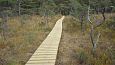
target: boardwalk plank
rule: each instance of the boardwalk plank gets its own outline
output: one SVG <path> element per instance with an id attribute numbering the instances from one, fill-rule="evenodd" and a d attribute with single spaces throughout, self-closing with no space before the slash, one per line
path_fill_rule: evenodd
<path id="1" fill-rule="evenodd" d="M 40 46 L 35 52 L 29 60 L 25 65 L 55 65 L 55 63 L 57 55 L 58 48 L 61 37 L 62 29 L 62 22 L 64 18 L 64 15 L 62 18 L 57 21 L 54 27 L 50 33 L 47 37 L 42 43 Z"/>

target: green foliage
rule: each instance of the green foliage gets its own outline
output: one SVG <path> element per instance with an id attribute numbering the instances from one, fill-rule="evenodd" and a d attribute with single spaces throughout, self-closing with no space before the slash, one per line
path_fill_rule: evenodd
<path id="1" fill-rule="evenodd" d="M 85 64 L 87 62 L 88 58 L 87 54 L 83 51 L 81 51 L 80 53 L 79 51 L 78 57 L 80 64 Z"/>
<path id="2" fill-rule="evenodd" d="M 91 5 L 92 9 L 99 8 L 114 6 L 115 2 L 114 0 L 90 0 L 90 2 L 89 4 L 89 0 L 62 0 L 64 1 L 60 0 L 18 0 L 20 1 L 15 0 L 0 0 L 0 6 L 2 7 L 6 5 L 8 7 L 12 7 L 11 11 L 12 9 L 14 12 L 14 9 L 16 13 L 17 11 L 19 1 L 20 2 L 21 14 L 38 14 L 42 15 L 46 14 L 49 15 L 60 14 L 60 13 L 65 15 L 69 15 L 70 14 L 76 17 L 80 15 L 82 13 L 87 11 L 87 6 L 90 4 Z"/>
<path id="3" fill-rule="evenodd" d="M 54 14 L 54 10 L 56 6 L 54 2 L 52 1 L 54 0 L 47 0 L 49 1 L 44 1 L 41 5 L 39 9 L 39 14 L 44 15 L 42 16 L 46 16 Z"/>
<path id="4" fill-rule="evenodd" d="M 0 2 L 7 1 L 13 3 L 17 2 L 15 1 L 17 0 L 0 0 Z"/>
<path id="5" fill-rule="evenodd" d="M 107 54 L 103 52 L 101 54 L 96 57 L 92 56 L 89 56 L 87 62 L 88 65 L 111 65 L 111 60 Z"/>
<path id="6" fill-rule="evenodd" d="M 75 9 L 72 10 L 71 14 L 76 17 L 77 15 L 78 17 L 78 15 L 82 9 L 82 8 L 81 4 L 77 1 L 75 0 L 71 0 L 71 6 Z"/>
<path id="7" fill-rule="evenodd" d="M 89 54 L 86 50 L 82 51 L 84 50 L 79 50 L 81 51 L 76 53 L 78 53 L 77 56 L 78 58 L 77 59 L 79 60 L 79 64 L 88 65 L 111 65 L 112 64 L 112 60 L 111 59 L 107 53 L 107 52 L 102 51 L 102 52 L 99 53 L 98 51 L 96 56 L 95 56 L 90 53 Z"/>
<path id="8" fill-rule="evenodd" d="M 115 17 L 112 17 L 108 22 L 107 20 L 106 24 L 109 29 L 115 30 Z"/>

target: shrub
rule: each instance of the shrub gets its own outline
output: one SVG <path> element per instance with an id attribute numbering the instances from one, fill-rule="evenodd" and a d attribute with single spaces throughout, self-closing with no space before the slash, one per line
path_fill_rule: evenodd
<path id="1" fill-rule="evenodd" d="M 86 53 L 83 51 L 81 51 L 78 55 L 78 59 L 80 64 L 82 64 L 86 63 L 88 58 Z"/>

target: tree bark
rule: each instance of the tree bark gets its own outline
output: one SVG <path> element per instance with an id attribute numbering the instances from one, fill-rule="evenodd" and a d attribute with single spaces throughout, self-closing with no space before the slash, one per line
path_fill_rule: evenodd
<path id="1" fill-rule="evenodd" d="M 21 0 L 17 0 L 18 5 L 17 9 L 18 7 L 18 14 L 20 17 L 21 13 Z"/>
<path id="2" fill-rule="evenodd" d="M 91 27 L 90 32 L 90 37 L 93 48 L 92 47 L 93 55 L 95 55 L 95 53 L 99 39 L 100 35 L 99 31 L 98 34 L 95 36 L 98 38 L 95 38 L 94 31 L 95 30 L 94 25 L 90 18 L 90 5 L 88 8 L 88 21 L 89 21 L 91 25 L 89 26 L 91 26 L 90 29 Z"/>
<path id="3" fill-rule="evenodd" d="M 104 22 L 106 18 L 105 15 L 105 8 L 103 8 L 101 14 L 102 12 L 103 20 Z"/>

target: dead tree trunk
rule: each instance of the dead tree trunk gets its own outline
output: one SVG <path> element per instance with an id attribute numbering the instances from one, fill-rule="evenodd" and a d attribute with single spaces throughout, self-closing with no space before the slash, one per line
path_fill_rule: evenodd
<path id="1" fill-rule="evenodd" d="M 48 12 L 47 8 L 45 9 L 44 10 L 43 16 L 44 18 L 45 27 L 47 30 L 48 26 Z"/>
<path id="2" fill-rule="evenodd" d="M 105 8 L 103 8 L 101 14 L 102 12 L 102 14 L 104 22 L 106 18 L 105 15 Z"/>
<path id="3" fill-rule="evenodd" d="M 88 8 L 88 16 L 87 17 L 89 22 L 92 24 L 91 20 L 90 19 L 90 5 Z"/>
<path id="4" fill-rule="evenodd" d="M 93 48 L 92 49 L 94 55 L 95 53 L 99 39 L 100 35 L 99 31 L 98 34 L 95 35 L 95 31 L 94 33 L 95 30 L 94 25 L 90 18 L 90 5 L 88 8 L 88 14 L 87 18 L 88 16 L 88 20 L 90 23 L 90 37 Z"/>
<path id="5" fill-rule="evenodd" d="M 95 52 L 97 47 L 97 45 L 100 37 L 100 33 L 98 31 L 95 37 L 95 33 L 94 35 L 95 31 L 94 33 L 95 28 L 94 30 L 94 25 L 91 25 L 90 35 L 92 46 L 93 44 L 93 50 L 92 50 L 94 55 Z"/>
<path id="6" fill-rule="evenodd" d="M 21 0 L 17 0 L 18 8 L 17 6 L 18 10 L 18 14 L 20 17 L 21 13 Z"/>

